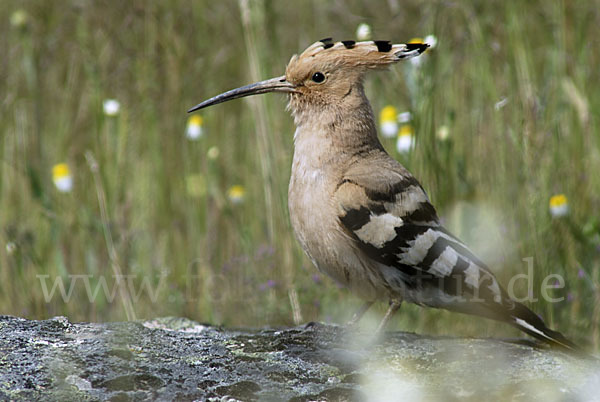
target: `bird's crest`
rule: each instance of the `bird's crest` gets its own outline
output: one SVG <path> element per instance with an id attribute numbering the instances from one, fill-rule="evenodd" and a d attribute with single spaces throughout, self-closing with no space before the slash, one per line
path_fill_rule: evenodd
<path id="1" fill-rule="evenodd" d="M 393 44 L 389 41 L 379 40 L 358 42 L 351 40 L 346 40 L 337 42 L 333 42 L 332 38 L 325 38 L 314 43 L 307 48 L 300 56 L 300 58 L 320 56 L 322 57 L 339 58 L 343 59 L 348 63 L 354 63 L 358 65 L 384 65 L 421 54 L 428 48 L 428 45 L 423 43 Z"/>
<path id="2" fill-rule="evenodd" d="M 307 65 L 312 65 L 316 63 L 333 68 L 342 68 L 347 67 L 364 70 L 382 68 L 401 60 L 417 56 L 424 52 L 429 46 L 423 43 L 393 44 L 389 41 L 378 40 L 357 42 L 352 40 L 347 40 L 335 42 L 330 38 L 326 38 L 311 44 L 302 54 L 292 56 L 286 70 L 286 77 L 294 76 Z"/>

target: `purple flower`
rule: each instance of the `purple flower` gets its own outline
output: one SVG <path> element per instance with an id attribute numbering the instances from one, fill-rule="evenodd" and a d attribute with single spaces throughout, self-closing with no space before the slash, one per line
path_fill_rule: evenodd
<path id="1" fill-rule="evenodd" d="M 271 288 L 275 287 L 277 283 L 276 282 L 276 281 L 271 279 L 266 282 L 259 285 L 259 289 L 260 291 L 264 291 Z"/>
<path id="2" fill-rule="evenodd" d="M 560 287 L 560 282 L 557 280 L 556 280 L 553 285 L 554 288 L 560 288 L 561 286 Z"/>
<path id="3" fill-rule="evenodd" d="M 258 248 L 255 254 L 255 260 L 259 260 L 263 258 L 268 257 L 273 255 L 275 251 L 273 247 L 268 244 L 261 244 Z"/>
<path id="4" fill-rule="evenodd" d="M 312 277 L 313 280 L 316 284 L 320 284 L 321 282 L 321 277 L 317 274 L 313 274 Z"/>
<path id="5" fill-rule="evenodd" d="M 586 275 L 584 270 L 583 269 L 579 269 L 578 272 L 578 277 L 580 278 L 584 278 Z"/>
<path id="6" fill-rule="evenodd" d="M 572 302 L 574 299 L 574 295 L 570 292 L 568 292 L 567 296 L 567 300 L 568 302 Z"/>

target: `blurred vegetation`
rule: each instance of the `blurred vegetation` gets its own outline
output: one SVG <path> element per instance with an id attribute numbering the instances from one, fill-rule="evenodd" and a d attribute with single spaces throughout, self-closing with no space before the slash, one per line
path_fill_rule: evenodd
<path id="1" fill-rule="evenodd" d="M 194 141 L 186 138 L 187 109 L 204 99 L 231 88 L 282 74 L 289 57 L 322 37 L 353 39 L 359 23 L 370 23 L 375 38 L 400 42 L 432 34 L 439 42 L 417 65 L 407 62 L 367 78 L 366 88 L 376 114 L 387 104 L 412 113 L 417 146 L 409 154 L 397 154 L 394 139 L 383 139 L 385 147 L 420 179 L 448 226 L 485 258 L 505 285 L 518 273 L 528 272 L 523 258 L 533 257 L 533 296 L 541 300 L 529 305 L 552 325 L 576 341 L 598 349 L 600 312 L 600 137 L 598 126 L 600 103 L 600 2 L 538 1 L 346 1 L 301 1 L 291 5 L 271 0 L 183 1 L 0 1 L 0 137 L 0 313 L 36 318 L 65 315 L 74 320 L 118 320 L 174 315 L 230 326 L 290 325 L 311 320 L 346 321 L 361 302 L 316 272 L 295 242 L 287 216 L 287 189 L 295 129 L 280 94 L 223 104 L 201 112 L 204 136 Z M 518 334 L 507 326 L 446 312 L 404 306 L 394 321 L 395 328 L 420 332 L 463 335 L 512 336 Z M 60 192 L 53 183 L 52 166 L 67 162 L 73 179 L 72 191 Z M 551 273 L 563 276 L 566 285 L 549 291 L 563 302 L 546 303 L 540 293 L 544 278 Z M 549 200 L 554 194 L 565 194 L 570 212 L 561 218 L 550 215 Z M 48 301 L 42 285 L 49 291 L 59 278 L 72 293 L 65 301 L 58 290 Z M 109 98 L 120 102 L 118 114 L 105 115 L 102 103 Z M 528 296 L 526 280 L 517 280 L 517 294 Z M 377 321 L 386 307 L 384 302 L 370 314 Z M 114 274 L 126 278 L 116 287 Z"/>

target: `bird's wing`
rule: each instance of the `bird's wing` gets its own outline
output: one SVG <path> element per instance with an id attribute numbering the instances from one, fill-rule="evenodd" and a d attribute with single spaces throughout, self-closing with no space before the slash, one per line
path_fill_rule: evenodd
<path id="1" fill-rule="evenodd" d="M 563 349 L 580 353 L 580 349 L 561 334 L 548 328 L 539 316 L 522 304 L 512 300 L 502 288 L 490 270 L 459 240 L 440 225 L 436 212 L 423 189 L 410 173 L 390 157 L 377 160 L 363 160 L 361 164 L 347 170 L 340 181 L 333 198 L 337 204 L 340 226 L 359 249 L 386 272 L 382 274 L 391 289 L 402 289 L 412 297 L 411 302 L 485 317 L 506 322 L 543 341 Z"/>
<path id="2" fill-rule="evenodd" d="M 471 304 L 460 305 L 455 302 L 462 300 L 471 301 L 475 298 L 485 304 L 486 314 L 492 304 L 511 303 L 486 265 L 479 259 L 460 241 L 440 225 L 436 212 L 423 188 L 413 176 L 396 162 L 378 160 L 370 166 L 364 164 L 346 171 L 338 186 L 334 198 L 338 208 L 339 222 L 342 228 L 367 257 L 387 267 L 395 267 L 386 277 L 388 283 L 401 280 L 403 286 L 413 290 L 412 294 L 432 297 L 432 300 L 411 300 L 417 303 L 461 311 L 476 308 Z M 439 300 L 444 296 L 448 300 Z"/>

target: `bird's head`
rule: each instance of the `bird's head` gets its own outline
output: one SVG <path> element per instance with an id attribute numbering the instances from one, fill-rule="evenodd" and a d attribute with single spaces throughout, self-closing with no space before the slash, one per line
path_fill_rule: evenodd
<path id="1" fill-rule="evenodd" d="M 365 73 L 370 70 L 381 69 L 399 61 L 417 56 L 425 51 L 429 45 L 420 43 L 402 44 L 392 44 L 387 41 L 367 41 L 361 42 L 349 41 L 333 42 L 330 37 L 314 43 L 299 55 L 292 56 L 286 68 L 285 75 L 231 90 L 207 100 L 190 109 L 189 112 L 234 99 L 257 94 L 272 92 L 290 93 L 290 107 L 294 113 L 311 106 L 326 108 L 331 105 L 339 105 L 352 98 L 353 89 L 357 89 L 355 96 L 362 93 L 362 80 Z"/>

